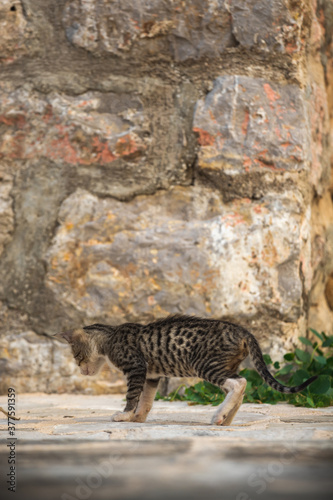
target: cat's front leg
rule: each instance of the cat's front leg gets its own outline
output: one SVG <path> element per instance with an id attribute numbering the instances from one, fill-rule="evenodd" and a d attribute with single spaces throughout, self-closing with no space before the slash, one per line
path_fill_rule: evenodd
<path id="1" fill-rule="evenodd" d="M 144 387 L 143 391 L 140 398 L 139 404 L 135 413 L 133 420 L 135 422 L 141 422 L 141 423 L 145 422 L 153 404 L 157 389 L 160 378 L 155 378 L 153 379 L 147 378 Z"/>
<path id="2" fill-rule="evenodd" d="M 125 375 L 127 375 L 127 384 L 126 405 L 124 411 L 115 413 L 111 418 L 111 421 L 122 422 L 126 422 L 133 421 L 140 397 L 144 387 L 147 369 L 145 364 L 143 360 L 139 359 L 131 359 L 131 364 L 130 368 L 124 370 Z"/>

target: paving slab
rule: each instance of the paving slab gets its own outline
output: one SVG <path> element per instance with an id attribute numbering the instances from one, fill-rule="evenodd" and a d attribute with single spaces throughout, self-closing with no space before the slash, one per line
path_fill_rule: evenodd
<path id="1" fill-rule="evenodd" d="M 185 402 L 170 402 L 156 401 L 146 423 L 111 422 L 110 416 L 124 406 L 124 395 L 104 395 L 42 394 L 18 394 L 16 405 L 16 415 L 20 420 L 15 421 L 15 495 L 8 490 L 7 475 L 10 471 L 8 461 L 12 436 L 8 435 L 7 417 L 0 413 L 0 490 L 2 499 L 99 499 L 207 499 L 233 498 L 237 500 L 290 498 L 295 499 L 331 499 L 333 488 L 333 408 L 311 409 L 282 404 L 273 405 L 243 404 L 231 427 L 211 426 L 210 420 L 215 408 L 208 406 L 190 406 Z M 7 396 L 0 396 L 0 405 L 5 411 L 7 407 Z"/>

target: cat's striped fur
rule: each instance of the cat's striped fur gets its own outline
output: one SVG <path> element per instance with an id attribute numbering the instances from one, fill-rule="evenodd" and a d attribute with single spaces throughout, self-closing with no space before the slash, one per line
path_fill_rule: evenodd
<path id="1" fill-rule="evenodd" d="M 127 402 L 124 412 L 116 415 L 113 420 L 126 420 L 145 421 L 152 404 L 160 376 L 197 376 L 218 386 L 227 393 L 227 397 L 214 416 L 212 423 L 229 426 L 242 401 L 247 381 L 236 373 L 239 365 L 249 354 L 256 369 L 265 382 L 276 390 L 286 393 L 293 393 L 301 391 L 317 378 L 313 376 L 298 387 L 286 387 L 275 380 L 266 367 L 260 347 L 255 337 L 243 327 L 228 322 L 211 319 L 175 315 L 146 325 L 127 323 L 116 327 L 100 324 L 93 325 L 57 335 L 71 343 L 73 353 L 84 375 L 94 375 L 106 360 L 113 364 L 127 376 L 128 389 L 126 398 Z"/>

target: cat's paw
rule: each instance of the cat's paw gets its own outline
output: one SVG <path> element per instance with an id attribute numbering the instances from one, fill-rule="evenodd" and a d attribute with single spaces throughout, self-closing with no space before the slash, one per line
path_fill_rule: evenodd
<path id="1" fill-rule="evenodd" d="M 134 413 L 132 412 L 117 412 L 111 416 L 111 421 L 120 422 L 128 422 L 133 421 Z"/>
<path id="2" fill-rule="evenodd" d="M 232 418 L 229 417 L 229 415 L 224 415 L 214 415 L 211 422 L 212 425 L 227 426 L 231 424 Z"/>
<path id="3" fill-rule="evenodd" d="M 146 421 L 147 417 L 147 415 L 145 414 L 135 414 L 132 420 L 133 422 L 144 423 Z"/>

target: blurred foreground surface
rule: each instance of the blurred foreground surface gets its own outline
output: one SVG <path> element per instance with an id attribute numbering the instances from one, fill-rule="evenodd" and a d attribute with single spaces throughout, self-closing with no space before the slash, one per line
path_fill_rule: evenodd
<path id="1" fill-rule="evenodd" d="M 95 499 L 208 499 L 234 498 L 238 500 L 261 499 L 329 499 L 333 490 L 332 466 L 333 462 L 333 408 L 316 409 L 298 408 L 287 405 L 267 405 L 247 404 L 242 406 L 232 426 L 220 427 L 208 425 L 215 408 L 202 406 L 189 406 L 184 402 L 156 402 L 146 424 L 110 422 L 110 415 L 124 406 L 123 395 L 95 396 L 73 395 L 49 395 L 40 393 L 18 395 L 16 414 L 20 419 L 16 424 L 16 494 L 7 491 L 6 475 L 9 471 L 7 439 L 8 435 L 6 417 L 1 413 L 0 459 L 0 490 L 2 499 Z M 7 397 L 0 397 L 0 407 L 7 409 Z"/>

